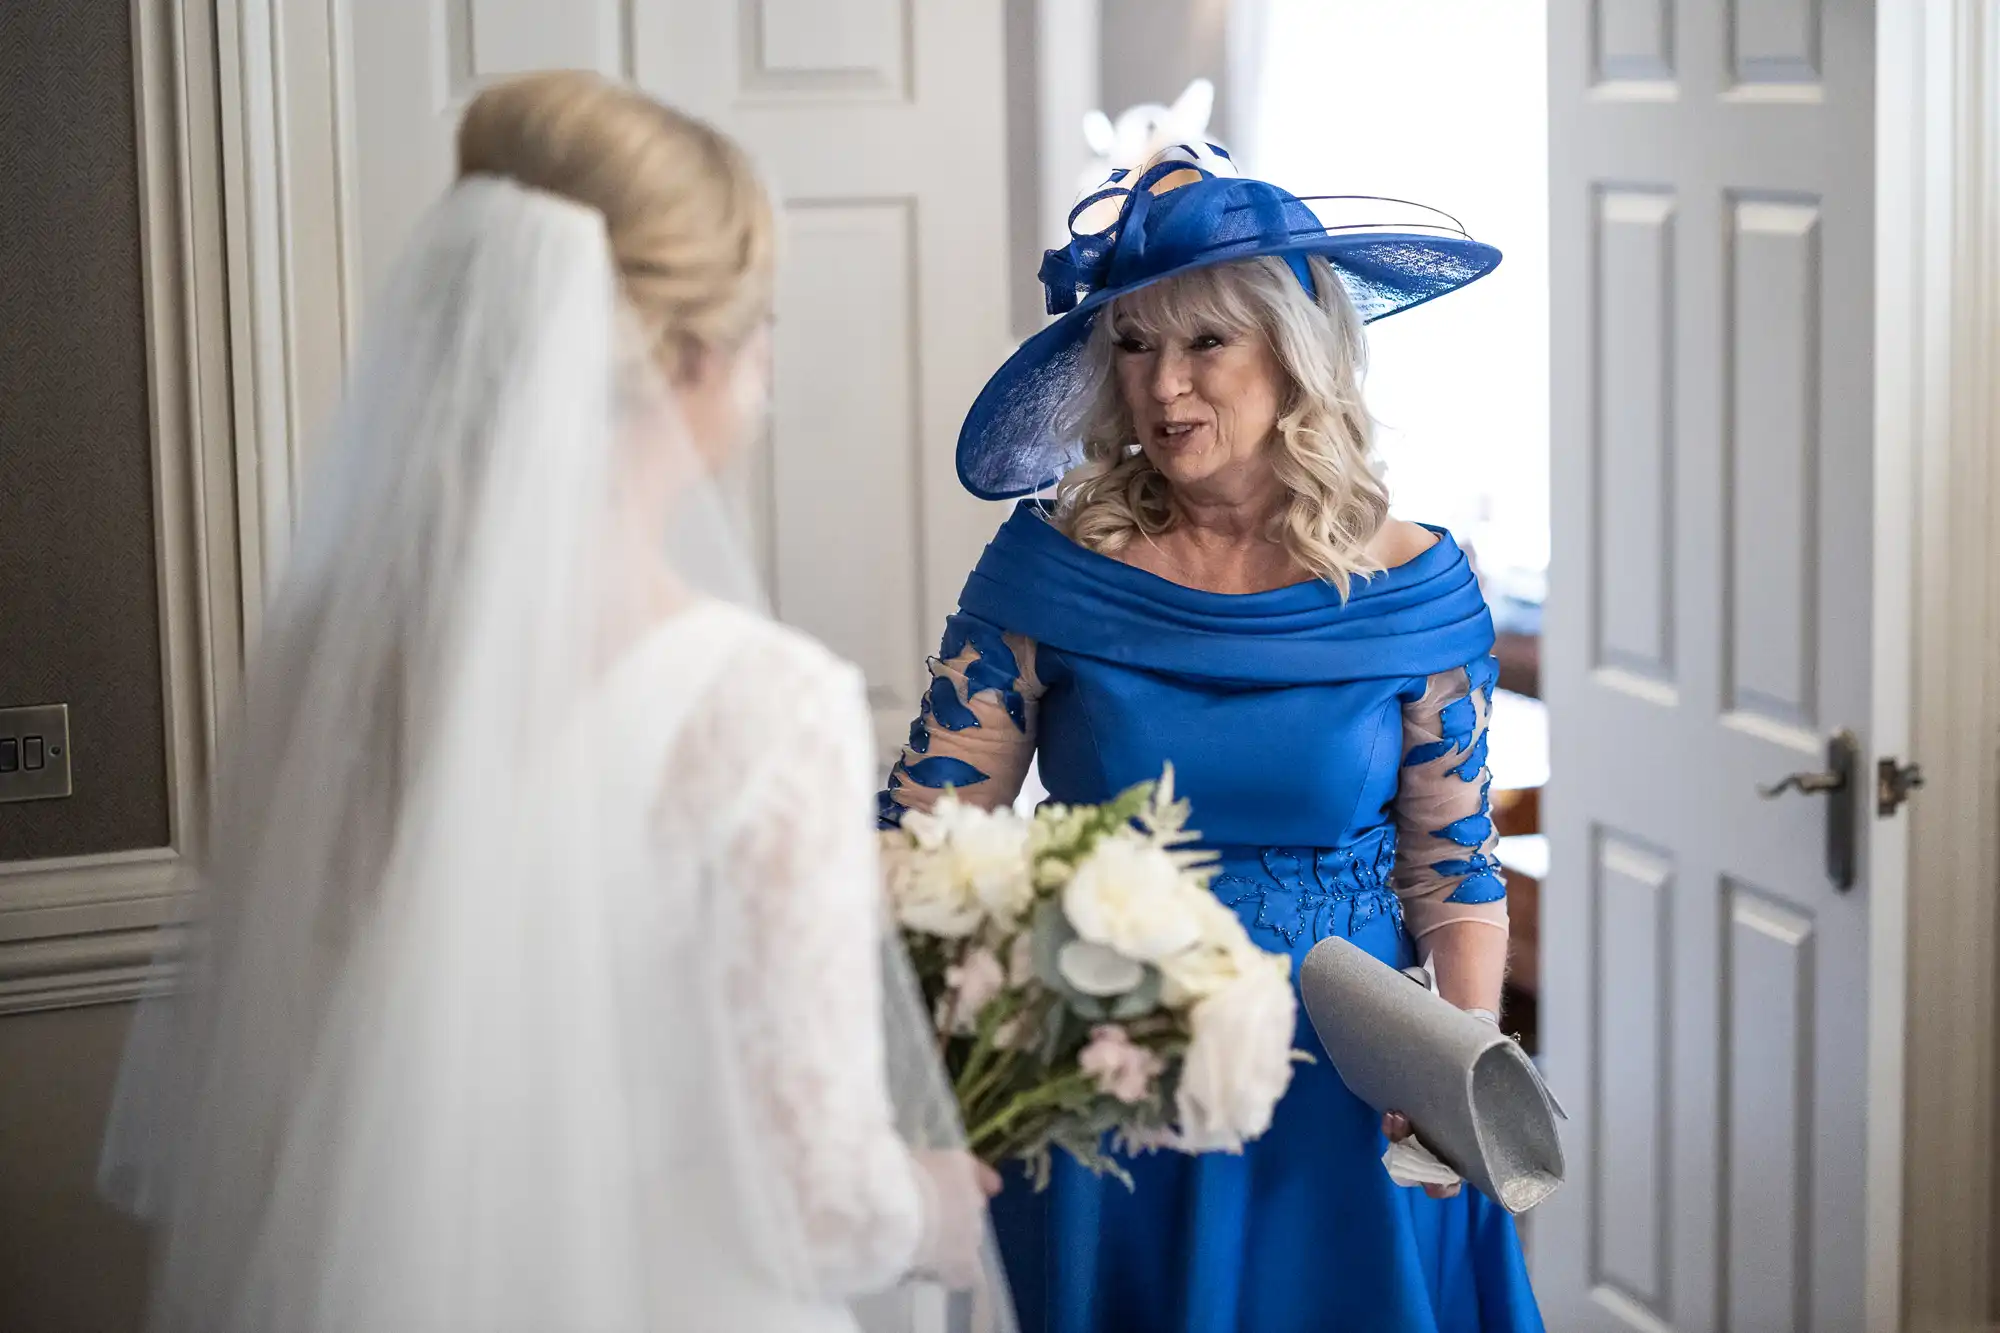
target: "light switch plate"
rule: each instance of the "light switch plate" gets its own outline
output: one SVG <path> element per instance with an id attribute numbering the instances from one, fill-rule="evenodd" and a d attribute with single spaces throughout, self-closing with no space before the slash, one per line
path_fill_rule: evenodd
<path id="1" fill-rule="evenodd" d="M 68 704 L 58 704 L 0 709 L 0 803 L 63 798 L 72 794 L 68 713 Z"/>

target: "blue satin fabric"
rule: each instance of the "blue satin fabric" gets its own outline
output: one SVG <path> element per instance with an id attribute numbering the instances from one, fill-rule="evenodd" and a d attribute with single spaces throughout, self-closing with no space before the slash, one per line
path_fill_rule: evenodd
<path id="1" fill-rule="evenodd" d="M 1422 696 L 1428 676 L 1483 659 L 1493 644 L 1491 621 L 1466 558 L 1447 534 L 1416 560 L 1353 586 L 1348 600 L 1321 582 L 1239 597 L 1190 590 L 1076 546 L 1026 504 L 1003 526 L 968 582 L 950 633 L 978 640 L 1011 630 L 1037 641 L 1036 672 L 1045 687 L 1038 730 L 1040 777 L 1056 801 L 1096 802 L 1172 763 L 1207 843 L 1224 856 L 1214 887 L 1263 946 L 1302 958 L 1316 941 L 1338 932 L 1400 967 L 1414 958 L 1387 875 L 1394 862 L 1393 804 L 1402 757 L 1401 704 Z M 1476 1192 L 1441 1202 L 1388 1181 L 1377 1117 L 1343 1087 L 1302 1015 L 1297 1043 L 1317 1061 L 1299 1069 L 1268 1133 L 1237 1156 L 1148 1155 L 1128 1162 L 1137 1190 L 1091 1176 L 1059 1153 L 1052 1187 L 1038 1195 L 1016 1174 L 993 1210 L 1025 1333 L 1305 1333 L 1463 1333 L 1541 1329 L 1511 1218 Z"/>

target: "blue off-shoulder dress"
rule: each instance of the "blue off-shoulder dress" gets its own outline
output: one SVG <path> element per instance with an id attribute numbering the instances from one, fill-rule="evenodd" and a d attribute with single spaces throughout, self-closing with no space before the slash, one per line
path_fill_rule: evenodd
<path id="1" fill-rule="evenodd" d="M 1206 843 L 1222 855 L 1213 890 L 1235 908 L 1260 945 L 1302 958 L 1317 941 L 1337 932 L 1398 967 L 1416 961 L 1423 932 L 1462 919 L 1505 927 L 1505 910 L 1488 803 L 1484 729 L 1495 677 L 1492 623 L 1466 558 L 1447 534 L 1410 562 L 1354 584 L 1348 599 L 1318 581 L 1246 596 L 1190 590 L 1071 543 L 1036 505 L 1021 505 L 988 547 L 948 624 L 925 704 L 881 802 L 885 823 L 929 804 L 946 785 L 990 805 L 1014 800 L 1033 755 L 1053 800 L 1096 803 L 1172 764 Z M 1268 1132 L 1238 1155 L 1149 1154 L 1126 1160 L 1136 1188 L 1093 1176 L 1060 1153 L 1049 1189 L 1038 1194 L 1014 1175 L 993 1210 L 1025 1333 L 1466 1333 L 1542 1329 L 1511 1217 L 1471 1189 L 1442 1201 L 1389 1180 L 1378 1116 L 1344 1088 L 1302 1014 L 1297 1043 L 1317 1059 L 1299 1068 Z"/>

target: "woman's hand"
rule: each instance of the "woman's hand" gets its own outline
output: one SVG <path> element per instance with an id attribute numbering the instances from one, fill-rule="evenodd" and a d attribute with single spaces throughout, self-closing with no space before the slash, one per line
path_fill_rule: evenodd
<path id="1" fill-rule="evenodd" d="M 1406 1116 L 1399 1112 L 1389 1112 L 1383 1117 L 1382 1131 L 1392 1143 L 1405 1141 L 1414 1135 L 1414 1128 Z M 1435 1199 L 1447 1199 L 1458 1195 L 1462 1188 L 1462 1181 L 1446 1185 L 1433 1185 L 1427 1184 L 1423 1187 L 1427 1195 Z"/>
<path id="2" fill-rule="evenodd" d="M 971 1289 L 982 1279 L 982 1250 L 986 1238 L 987 1202 L 1001 1191 L 1002 1181 L 997 1172 L 966 1150 L 916 1150 L 912 1155 L 925 1186 L 926 1204 L 925 1228 L 915 1265 L 919 1272 L 933 1276 L 955 1289 Z"/>

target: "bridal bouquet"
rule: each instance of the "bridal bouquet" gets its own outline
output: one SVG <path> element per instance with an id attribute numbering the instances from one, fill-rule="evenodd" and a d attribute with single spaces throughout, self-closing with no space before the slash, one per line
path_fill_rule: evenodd
<path id="1" fill-rule="evenodd" d="M 1129 1150 L 1234 1151 L 1265 1131 L 1291 1076 L 1296 1011 L 1288 958 L 1255 947 L 1235 914 L 1207 891 L 1212 858 L 1191 848 L 1187 804 L 1173 799 L 1171 767 L 1159 782 L 1142 784 L 1098 806 L 1044 806 L 1032 819 L 966 804 L 947 791 L 931 813 L 913 811 L 883 836 L 890 900 L 937 1024 L 938 1040 L 974 1152 L 991 1164 L 1018 1157 L 1028 1162 L 1039 1187 L 1046 1182 L 1051 1148 L 1060 1146 L 1091 1169 L 1129 1179 L 1105 1150 L 1107 1138 Z"/>

